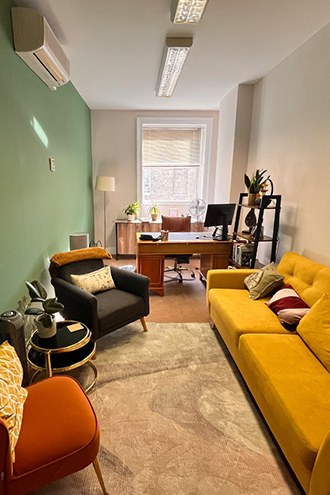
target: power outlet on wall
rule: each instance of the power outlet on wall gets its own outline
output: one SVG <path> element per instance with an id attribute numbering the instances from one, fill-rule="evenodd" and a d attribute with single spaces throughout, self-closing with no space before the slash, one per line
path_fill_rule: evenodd
<path id="1" fill-rule="evenodd" d="M 50 158 L 49 161 L 50 170 L 53 172 L 55 171 L 55 159 Z"/>

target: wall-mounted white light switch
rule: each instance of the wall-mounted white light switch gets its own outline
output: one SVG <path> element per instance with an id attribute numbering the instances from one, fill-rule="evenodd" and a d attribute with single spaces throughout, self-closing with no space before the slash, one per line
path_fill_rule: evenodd
<path id="1" fill-rule="evenodd" d="M 50 170 L 54 172 L 55 170 L 55 160 L 51 158 L 49 160 Z"/>

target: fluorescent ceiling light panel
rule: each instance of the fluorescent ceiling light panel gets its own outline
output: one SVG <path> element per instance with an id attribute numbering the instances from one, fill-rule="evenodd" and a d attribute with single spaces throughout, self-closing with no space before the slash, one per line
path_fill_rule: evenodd
<path id="1" fill-rule="evenodd" d="M 171 7 L 171 20 L 173 23 L 180 24 L 186 23 L 191 24 L 195 24 L 199 22 L 203 14 L 206 4 L 208 0 L 173 0 Z"/>
<path id="2" fill-rule="evenodd" d="M 191 38 L 166 38 L 165 48 L 163 54 L 158 85 L 157 86 L 156 95 L 159 97 L 171 97 L 180 74 L 187 55 L 189 50 L 192 45 L 193 39 Z"/>

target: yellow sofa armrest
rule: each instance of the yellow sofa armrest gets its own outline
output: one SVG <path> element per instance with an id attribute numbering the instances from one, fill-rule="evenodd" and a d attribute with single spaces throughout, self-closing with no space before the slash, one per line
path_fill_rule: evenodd
<path id="1" fill-rule="evenodd" d="M 329 468 L 330 462 L 330 431 L 329 429 L 326 435 L 318 452 L 313 468 L 310 482 L 309 495 L 330 495 L 330 472 Z"/>
<path id="2" fill-rule="evenodd" d="M 247 269 L 221 269 L 209 270 L 207 274 L 207 278 L 206 297 L 207 306 L 209 307 L 209 297 L 208 299 L 209 290 L 216 288 L 237 289 L 245 289 L 244 280 L 247 276 L 259 270 L 256 269 Z"/>
<path id="3" fill-rule="evenodd" d="M 207 291 L 214 288 L 222 288 L 243 289 L 245 288 L 244 279 L 249 275 L 257 271 L 257 269 L 217 269 L 213 270 L 209 270 L 207 274 Z"/>

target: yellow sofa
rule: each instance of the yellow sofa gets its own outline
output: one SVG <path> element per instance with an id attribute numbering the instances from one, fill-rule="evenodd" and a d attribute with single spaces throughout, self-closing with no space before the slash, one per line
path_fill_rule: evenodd
<path id="1" fill-rule="evenodd" d="M 265 304 L 269 297 L 253 301 L 244 285 L 244 278 L 255 270 L 243 269 L 241 270 L 209 270 L 207 280 L 207 303 L 211 317 L 236 363 L 277 441 L 306 493 L 310 495 L 330 495 L 330 374 L 296 332 L 290 332 L 281 325 L 277 317 Z M 277 268 L 284 277 L 284 284 L 290 284 L 307 304 L 312 307 L 325 293 L 330 294 L 330 268 L 311 261 L 294 252 L 289 252 L 284 255 Z"/>

